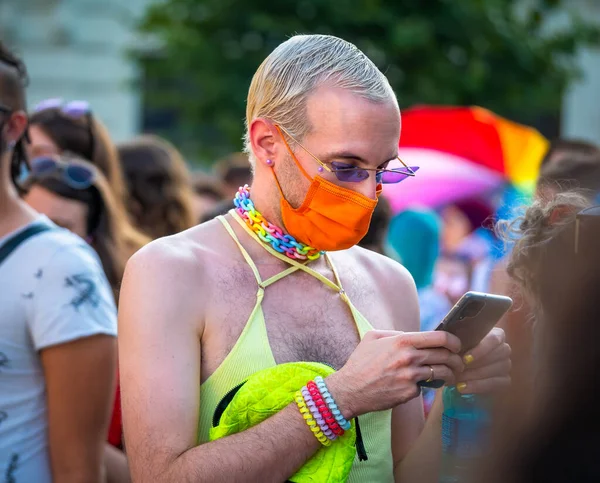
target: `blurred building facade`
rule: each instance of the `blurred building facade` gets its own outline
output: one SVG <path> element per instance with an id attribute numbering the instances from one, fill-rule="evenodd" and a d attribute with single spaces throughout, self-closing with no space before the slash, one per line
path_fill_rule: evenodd
<path id="1" fill-rule="evenodd" d="M 579 53 L 579 63 L 583 71 L 583 78 L 573 86 L 566 94 L 563 100 L 562 126 L 562 136 L 581 138 L 600 144 L 600 107 L 596 102 L 600 88 L 600 50 L 584 50 Z M 578 5 L 581 17 L 600 23 L 600 0 L 576 0 L 572 3 Z"/>
<path id="2" fill-rule="evenodd" d="M 134 82 L 138 76 L 135 65 L 127 56 L 127 49 L 136 46 L 135 21 L 151 0 L 0 0 L 0 38 L 17 51 L 24 59 L 28 68 L 30 79 L 28 96 L 31 107 L 43 99 L 59 97 L 69 100 L 88 100 L 95 114 L 107 124 L 115 140 L 125 140 L 141 130 L 139 91 Z"/>
<path id="3" fill-rule="evenodd" d="M 140 39 L 135 32 L 135 23 L 151 0 L 0 0 L 0 37 L 24 57 L 30 73 L 29 99 L 32 105 L 47 98 L 83 99 L 89 101 L 94 111 L 108 126 L 115 140 L 124 140 L 144 129 L 145 123 L 142 103 L 143 95 L 135 81 L 141 77 L 135 65 L 127 56 L 128 49 L 140 47 Z M 565 96 L 561 121 L 561 131 L 564 136 L 573 136 L 600 143 L 600 108 L 592 101 L 600 90 L 600 51 L 583 51 L 579 56 L 584 78 L 573 86 Z M 569 7 L 577 6 L 582 16 L 600 22 L 600 0 L 570 0 Z"/>

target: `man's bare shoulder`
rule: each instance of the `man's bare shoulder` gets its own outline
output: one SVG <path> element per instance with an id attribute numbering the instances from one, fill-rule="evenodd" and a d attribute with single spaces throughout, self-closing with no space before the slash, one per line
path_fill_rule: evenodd
<path id="1" fill-rule="evenodd" d="M 403 265 L 388 257 L 364 248 L 357 246 L 346 251 L 344 255 L 351 257 L 352 261 L 359 269 L 371 274 L 379 280 L 393 283 L 394 285 L 414 289 L 414 282 L 413 278 Z"/>
<path id="2" fill-rule="evenodd" d="M 207 269 L 214 260 L 224 256 L 219 247 L 223 245 L 220 241 L 223 237 L 223 230 L 220 222 L 213 220 L 196 226 L 177 234 L 152 241 L 132 256 L 127 265 L 127 272 L 133 272 L 142 276 L 157 276 L 166 281 L 174 277 L 181 281 L 197 283 L 207 276 Z"/>
<path id="3" fill-rule="evenodd" d="M 397 313 L 398 307 L 402 307 L 402 317 L 395 318 L 395 330 L 414 331 L 419 330 L 419 305 L 417 291 L 413 278 L 406 268 L 391 258 L 357 246 L 343 252 L 340 252 L 344 265 L 353 267 L 357 274 L 359 283 L 372 285 L 375 289 L 374 293 L 380 306 L 385 306 L 390 313 Z"/>

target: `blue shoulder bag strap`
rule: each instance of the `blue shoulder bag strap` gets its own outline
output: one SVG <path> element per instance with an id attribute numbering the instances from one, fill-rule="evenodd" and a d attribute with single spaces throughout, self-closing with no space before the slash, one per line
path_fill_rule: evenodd
<path id="1" fill-rule="evenodd" d="M 38 223 L 31 226 L 19 233 L 9 238 L 0 248 L 0 264 L 2 264 L 6 258 L 10 256 L 19 245 L 31 237 L 43 232 L 52 230 L 53 228 L 45 224 Z"/>

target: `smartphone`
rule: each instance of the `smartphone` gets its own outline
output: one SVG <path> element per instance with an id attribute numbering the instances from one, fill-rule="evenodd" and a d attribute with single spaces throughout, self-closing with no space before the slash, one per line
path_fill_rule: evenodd
<path id="1" fill-rule="evenodd" d="M 513 303 L 512 299 L 505 296 L 470 291 L 465 293 L 448 313 L 436 330 L 444 330 L 457 336 L 461 341 L 461 355 L 477 346 L 481 341 L 501 319 L 511 307 Z M 437 389 L 445 384 L 441 379 L 428 382 L 424 381 L 419 382 L 418 386 Z"/>
<path id="2" fill-rule="evenodd" d="M 499 295 L 469 291 L 463 295 L 445 317 L 436 330 L 444 330 L 455 335 L 462 341 L 462 353 L 472 350 L 501 319 L 511 307 L 513 303 L 511 298 Z"/>

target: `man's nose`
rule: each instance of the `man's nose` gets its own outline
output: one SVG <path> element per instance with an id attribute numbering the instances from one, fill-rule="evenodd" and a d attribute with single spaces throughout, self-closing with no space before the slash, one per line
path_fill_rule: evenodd
<path id="1" fill-rule="evenodd" d="M 370 172 L 370 177 L 359 183 L 354 189 L 361 194 L 369 198 L 374 199 L 376 198 L 377 185 L 378 185 L 374 172 Z"/>

